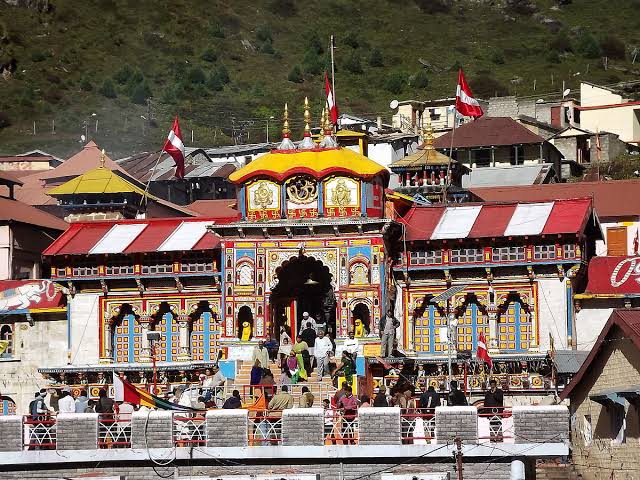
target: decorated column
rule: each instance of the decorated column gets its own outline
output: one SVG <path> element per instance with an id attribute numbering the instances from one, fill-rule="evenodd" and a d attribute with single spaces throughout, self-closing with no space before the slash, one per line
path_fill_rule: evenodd
<path id="1" fill-rule="evenodd" d="M 141 329 L 141 350 L 139 360 L 139 362 L 144 363 L 148 363 L 152 361 L 151 354 L 151 347 L 147 335 L 150 329 L 150 325 L 152 320 L 150 316 L 144 315 L 140 317 L 139 321 Z"/>
<path id="2" fill-rule="evenodd" d="M 191 359 L 190 345 L 189 336 L 189 332 L 191 320 L 188 315 L 178 315 L 179 335 L 179 352 L 177 358 L 178 361 L 190 361 Z"/>
<path id="3" fill-rule="evenodd" d="M 102 355 L 100 359 L 100 363 L 113 363 L 113 318 L 109 318 L 104 320 L 104 326 L 102 343 L 103 343 Z"/>

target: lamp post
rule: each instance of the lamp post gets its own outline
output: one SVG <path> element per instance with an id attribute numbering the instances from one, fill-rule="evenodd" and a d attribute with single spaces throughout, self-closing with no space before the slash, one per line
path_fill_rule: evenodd
<path id="1" fill-rule="evenodd" d="M 274 118 L 274 116 L 269 116 L 266 120 L 266 143 L 269 143 L 269 120 L 273 120 Z"/>
<path id="2" fill-rule="evenodd" d="M 141 115 L 140 114 L 140 118 L 143 119 L 142 126 L 142 135 L 144 138 L 145 134 L 145 123 L 147 119 L 145 116 Z"/>
<path id="3" fill-rule="evenodd" d="M 153 373 L 153 381 L 152 394 L 155 395 L 157 388 L 157 375 L 156 352 L 156 348 L 155 346 L 156 342 L 160 341 L 161 336 L 160 332 L 154 331 L 147 331 L 147 339 L 150 345 Z"/>

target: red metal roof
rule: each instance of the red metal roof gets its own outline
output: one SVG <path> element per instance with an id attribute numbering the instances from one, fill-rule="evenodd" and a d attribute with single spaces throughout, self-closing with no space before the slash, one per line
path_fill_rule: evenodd
<path id="1" fill-rule="evenodd" d="M 406 239 L 411 241 L 416 240 L 429 240 L 523 236 L 563 234 L 578 234 L 583 232 L 592 213 L 590 198 L 562 200 L 548 202 L 528 202 L 496 204 L 466 204 L 444 207 L 412 207 L 407 214 L 400 219 L 406 226 Z"/>
<path id="2" fill-rule="evenodd" d="M 147 253 L 166 251 L 186 251 L 212 249 L 217 247 L 220 241 L 219 237 L 207 231 L 205 225 L 217 223 L 215 219 L 205 218 L 180 217 L 176 218 L 150 219 L 142 220 L 137 219 L 99 222 L 79 222 L 73 224 L 42 254 L 52 256 L 69 254 L 86 255 L 90 254 Z"/>
<path id="3" fill-rule="evenodd" d="M 61 231 L 67 228 L 68 224 L 63 220 L 37 208 L 19 201 L 10 198 L 0 197 L 0 221 L 9 222 L 18 222 L 45 228 L 53 229 Z"/>
<path id="4" fill-rule="evenodd" d="M 484 116 L 479 119 L 464 124 L 456 129 L 453 138 L 453 148 L 485 147 L 507 145 L 532 144 L 539 144 L 545 142 L 545 139 L 535 134 L 515 120 L 509 117 L 492 117 Z M 434 146 L 439 149 L 447 149 L 451 147 L 452 132 L 450 131 L 434 140 Z"/>

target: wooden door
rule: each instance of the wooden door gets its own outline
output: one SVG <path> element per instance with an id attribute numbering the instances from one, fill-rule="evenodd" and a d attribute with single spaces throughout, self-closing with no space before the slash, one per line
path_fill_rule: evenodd
<path id="1" fill-rule="evenodd" d="M 627 227 L 623 226 L 621 227 L 615 227 L 607 228 L 607 256 L 627 256 Z"/>

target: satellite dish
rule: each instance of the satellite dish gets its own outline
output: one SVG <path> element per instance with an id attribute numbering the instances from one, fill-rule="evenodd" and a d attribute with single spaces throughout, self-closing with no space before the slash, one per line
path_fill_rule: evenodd
<path id="1" fill-rule="evenodd" d="M 86 138 L 84 134 L 80 136 L 80 138 L 82 142 L 85 142 Z"/>
<path id="2" fill-rule="evenodd" d="M 567 96 L 567 94 L 568 96 L 571 90 L 568 88 L 564 90 L 563 94 L 563 98 Z"/>
<path id="3" fill-rule="evenodd" d="M 398 108 L 399 103 L 397 99 L 396 101 L 395 99 L 390 102 L 389 107 L 392 109 L 394 109 Z"/>

